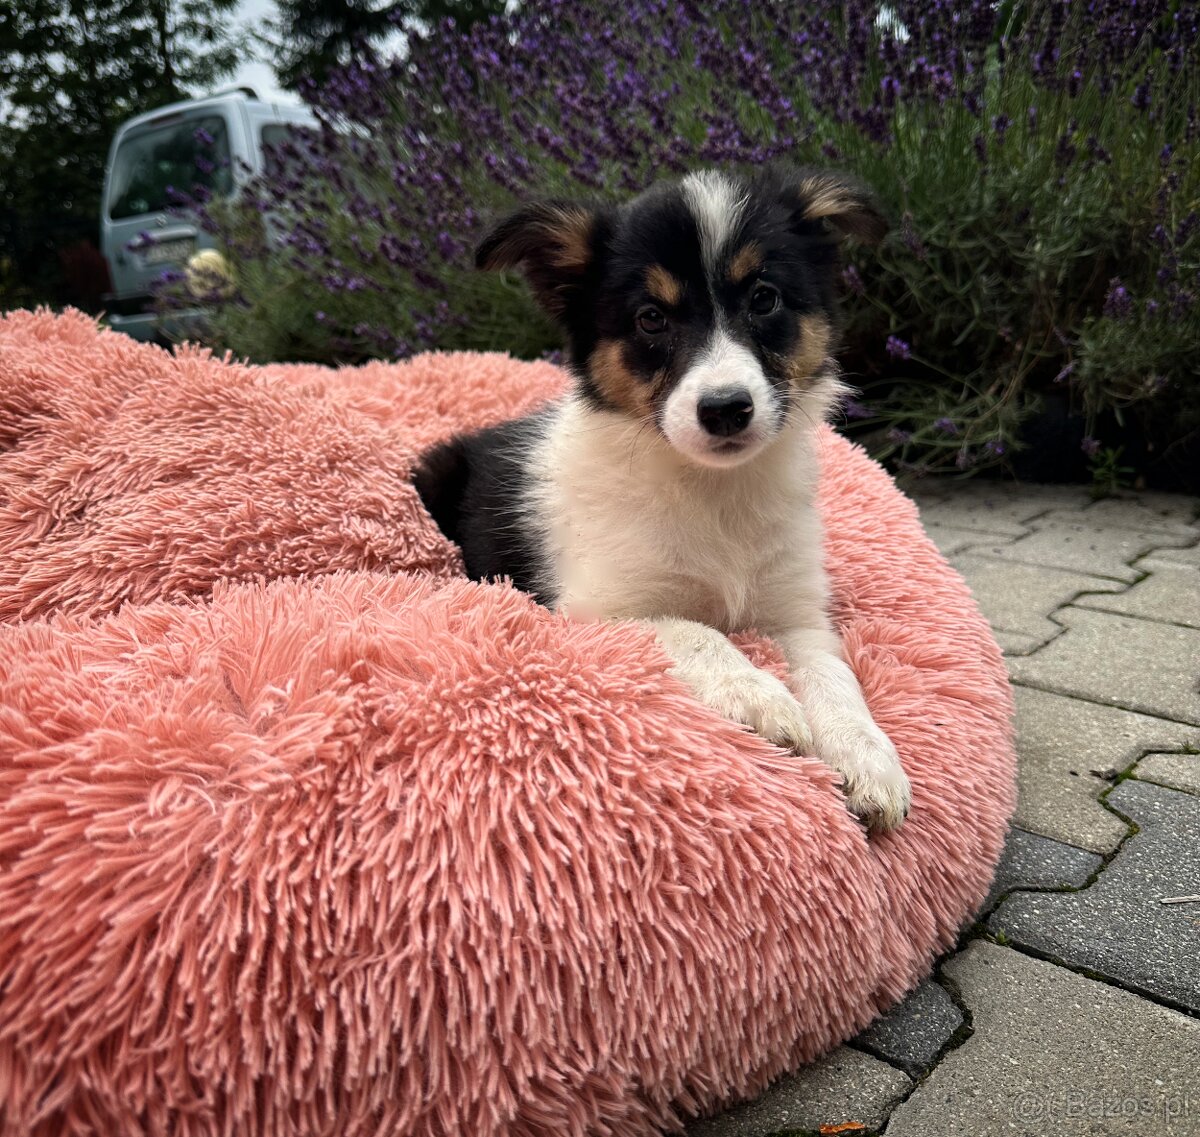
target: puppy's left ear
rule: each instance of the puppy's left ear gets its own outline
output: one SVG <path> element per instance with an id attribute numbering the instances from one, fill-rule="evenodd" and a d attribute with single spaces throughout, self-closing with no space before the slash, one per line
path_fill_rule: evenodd
<path id="1" fill-rule="evenodd" d="M 580 204 L 562 201 L 542 201 L 526 205 L 496 225 L 484 239 L 476 253 L 476 268 L 493 270 L 521 267 L 539 301 L 548 313 L 556 317 L 563 315 L 573 295 L 585 281 L 597 258 L 607 226 L 607 214 Z"/>
<path id="2" fill-rule="evenodd" d="M 786 168 L 778 173 L 783 178 L 785 199 L 794 212 L 795 220 L 808 222 L 825 221 L 840 233 L 867 244 L 878 244 L 888 231 L 888 223 L 871 191 L 856 179 L 840 172 L 799 168 Z"/>

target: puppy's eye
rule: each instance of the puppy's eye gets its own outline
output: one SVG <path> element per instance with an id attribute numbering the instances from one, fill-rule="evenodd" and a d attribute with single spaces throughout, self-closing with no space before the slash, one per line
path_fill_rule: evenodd
<path id="1" fill-rule="evenodd" d="M 645 306 L 638 311 L 636 318 L 638 328 L 647 335 L 659 335 L 667 329 L 667 320 L 663 313 L 653 306 Z"/>
<path id="2" fill-rule="evenodd" d="M 750 298 L 750 312 L 757 316 L 764 316 L 772 314 L 779 307 L 780 299 L 780 293 L 774 286 L 760 282 L 755 288 Z"/>

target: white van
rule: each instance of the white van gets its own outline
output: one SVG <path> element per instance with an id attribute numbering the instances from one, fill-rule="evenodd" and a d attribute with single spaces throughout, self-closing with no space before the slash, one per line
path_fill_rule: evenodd
<path id="1" fill-rule="evenodd" d="M 154 339 L 161 333 L 152 308 L 152 283 L 168 270 L 184 271 L 195 253 L 214 244 L 212 237 L 201 229 L 194 214 L 178 206 L 197 184 L 216 197 L 233 195 L 247 180 L 265 169 L 264 147 L 282 142 L 293 127 L 316 128 L 316 117 L 304 106 L 264 102 L 251 88 L 238 88 L 203 98 L 174 103 L 130 119 L 118 128 L 109 152 L 101 210 L 101 249 L 109 268 L 114 291 L 103 301 L 109 325 L 138 339 Z"/>

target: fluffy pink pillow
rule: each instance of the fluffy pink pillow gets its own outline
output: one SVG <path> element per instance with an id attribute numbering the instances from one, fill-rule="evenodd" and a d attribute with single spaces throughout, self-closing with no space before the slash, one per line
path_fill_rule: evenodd
<path id="1" fill-rule="evenodd" d="M 448 432 L 516 415 L 562 388 L 558 370 L 496 356 L 444 355 L 354 370 L 239 366 L 192 350 L 175 357 L 98 330 L 82 316 L 17 313 L 0 319 L 0 620 L 0 838 L 0 1112 L 17 1133 L 461 1136 L 646 1134 L 747 1094 L 854 1033 L 922 976 L 984 896 L 1014 800 L 1010 697 L 999 652 L 964 585 L 924 536 L 913 508 L 879 467 L 831 432 L 822 433 L 822 499 L 839 624 L 876 718 L 896 742 L 915 789 L 912 815 L 897 834 L 869 839 L 845 811 L 832 774 L 820 761 L 786 755 L 692 702 L 639 626 L 581 625 L 546 612 L 512 589 L 456 580 L 457 553 L 430 525 L 406 480 L 416 453 Z M 771 645 L 746 637 L 746 650 L 778 667 Z"/>

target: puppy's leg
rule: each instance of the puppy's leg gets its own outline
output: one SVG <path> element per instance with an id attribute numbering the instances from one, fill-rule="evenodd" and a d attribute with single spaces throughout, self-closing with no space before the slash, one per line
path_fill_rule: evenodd
<path id="1" fill-rule="evenodd" d="M 775 677 L 757 668 L 718 630 L 694 621 L 671 618 L 660 618 L 645 621 L 655 629 L 666 650 L 675 662 L 672 672 L 688 685 L 698 700 L 730 719 L 749 727 L 759 735 L 781 746 L 800 752 L 811 752 L 812 740 L 802 707 L 787 686 Z"/>
<path id="2" fill-rule="evenodd" d="M 842 656 L 840 639 L 830 627 L 789 631 L 773 636 L 786 655 L 792 676 L 792 685 L 807 716 L 812 733 L 815 753 L 843 775 L 845 795 L 850 809 L 874 830 L 889 830 L 899 826 L 909 811 L 912 791 L 893 744 L 873 720 L 855 676 Z"/>

